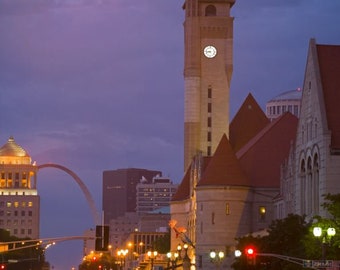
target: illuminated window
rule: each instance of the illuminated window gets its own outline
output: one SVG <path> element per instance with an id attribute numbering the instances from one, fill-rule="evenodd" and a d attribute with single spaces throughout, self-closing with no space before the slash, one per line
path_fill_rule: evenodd
<path id="1" fill-rule="evenodd" d="M 230 215 L 230 208 L 229 203 L 226 203 L 226 209 L 225 207 L 226 215 Z"/>
<path id="2" fill-rule="evenodd" d="M 259 220 L 261 221 L 265 221 L 266 213 L 266 208 L 264 206 L 260 206 L 259 209 Z"/>
<path id="3" fill-rule="evenodd" d="M 32 207 L 33 206 L 33 202 L 29 201 L 31 202 L 28 202 L 28 207 Z"/>
<path id="4" fill-rule="evenodd" d="M 22 207 L 26 207 L 26 202 L 22 202 Z"/>
<path id="5" fill-rule="evenodd" d="M 12 205 L 12 203 L 11 202 L 7 202 L 7 207 L 11 207 Z"/>
<path id="6" fill-rule="evenodd" d="M 19 207 L 19 202 L 15 201 L 17 202 L 14 202 L 14 206 L 15 208 Z"/>

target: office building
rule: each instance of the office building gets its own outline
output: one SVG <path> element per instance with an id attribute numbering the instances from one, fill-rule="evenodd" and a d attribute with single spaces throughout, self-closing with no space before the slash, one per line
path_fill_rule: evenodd
<path id="1" fill-rule="evenodd" d="M 10 235 L 20 238 L 25 238 L 38 239 L 39 237 L 40 200 L 37 189 L 37 174 L 38 168 L 32 161 L 28 153 L 19 145 L 15 141 L 13 137 L 10 137 L 7 142 L 0 149 L 0 228 L 9 231 Z"/>
<path id="2" fill-rule="evenodd" d="M 177 190 L 177 184 L 173 184 L 169 178 L 163 177 L 154 177 L 151 183 L 148 183 L 145 179 L 141 179 L 140 183 L 138 183 L 136 187 L 137 189 L 137 205 L 136 212 L 141 213 L 146 213 L 164 207 L 168 207 L 170 202 L 173 195 Z"/>
<path id="3" fill-rule="evenodd" d="M 122 216 L 127 212 L 136 212 L 136 187 L 142 178 L 148 182 L 152 181 L 153 177 L 163 175 L 160 171 L 149 170 L 145 169 L 131 168 L 121 169 L 105 171 L 103 172 L 102 203 L 102 209 L 104 213 L 104 223 L 109 225 L 110 220 Z"/>

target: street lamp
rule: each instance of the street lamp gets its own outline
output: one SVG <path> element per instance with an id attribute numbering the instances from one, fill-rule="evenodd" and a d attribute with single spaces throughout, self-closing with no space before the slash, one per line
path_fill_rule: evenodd
<path id="1" fill-rule="evenodd" d="M 179 256 L 178 252 L 169 252 L 167 253 L 168 263 L 168 268 L 169 268 L 171 264 L 171 269 L 174 270 L 176 268 L 176 264 Z"/>
<path id="2" fill-rule="evenodd" d="M 216 252 L 215 250 L 211 250 L 209 254 L 210 258 L 212 263 L 216 264 L 216 268 L 220 268 L 220 265 L 224 258 L 225 257 L 225 253 L 222 251 L 218 251 Z"/>
<path id="3" fill-rule="evenodd" d="M 148 251 L 147 254 L 150 259 L 151 263 L 151 270 L 153 270 L 154 262 L 155 259 L 158 254 L 158 252 L 156 251 Z"/>
<path id="4" fill-rule="evenodd" d="M 318 238 L 320 238 L 322 237 L 321 241 L 322 245 L 322 259 L 325 260 L 326 256 L 326 244 L 329 243 L 332 237 L 335 236 L 336 232 L 335 228 L 329 227 L 327 230 L 323 231 L 324 230 L 320 227 L 314 227 L 313 230 L 313 235 Z"/>
<path id="5" fill-rule="evenodd" d="M 125 266 L 125 257 L 128 253 L 128 251 L 126 248 L 125 250 L 121 249 L 122 250 L 118 250 L 117 253 L 117 254 L 120 259 L 120 269 L 123 269 Z"/>

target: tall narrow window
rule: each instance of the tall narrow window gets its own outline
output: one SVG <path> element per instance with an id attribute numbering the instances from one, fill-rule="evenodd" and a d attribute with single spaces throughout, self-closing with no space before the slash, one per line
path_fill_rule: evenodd
<path id="1" fill-rule="evenodd" d="M 212 105 L 209 101 L 208 106 L 208 113 L 211 113 L 212 111 Z"/>
<path id="2" fill-rule="evenodd" d="M 211 146 L 208 146 L 207 149 L 207 156 L 211 156 Z"/>
<path id="3" fill-rule="evenodd" d="M 207 132 L 207 141 L 210 142 L 211 142 L 211 132 L 209 132 L 211 131 Z"/>
<path id="4" fill-rule="evenodd" d="M 208 89 L 208 98 L 212 98 L 212 89 L 210 86 Z"/>
<path id="5" fill-rule="evenodd" d="M 211 117 L 208 117 L 207 120 L 207 126 L 210 127 L 212 126 L 212 121 Z"/>
<path id="6" fill-rule="evenodd" d="M 213 226 L 215 223 L 215 214 L 216 213 L 212 212 L 211 217 L 211 222 Z"/>

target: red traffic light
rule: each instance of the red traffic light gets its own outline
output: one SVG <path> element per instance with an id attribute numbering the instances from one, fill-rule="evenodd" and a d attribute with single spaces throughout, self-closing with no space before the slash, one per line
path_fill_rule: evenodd
<path id="1" fill-rule="evenodd" d="M 248 256 L 246 257 L 251 257 L 256 255 L 255 249 L 252 247 L 246 247 L 245 252 L 245 254 Z"/>
<path id="2" fill-rule="evenodd" d="M 2 270 L 6 269 L 6 267 L 3 263 L 2 265 L 1 263 L 0 268 Z"/>

